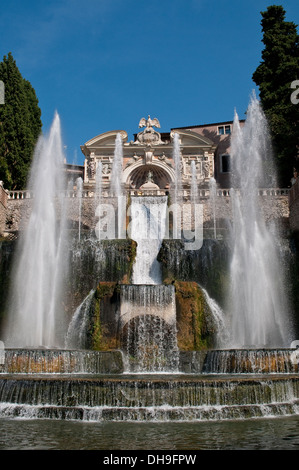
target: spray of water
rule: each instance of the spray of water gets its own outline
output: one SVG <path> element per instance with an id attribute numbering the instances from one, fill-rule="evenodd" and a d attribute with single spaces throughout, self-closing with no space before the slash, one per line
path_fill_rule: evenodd
<path id="1" fill-rule="evenodd" d="M 213 231 L 214 239 L 218 238 L 217 237 L 216 222 L 216 192 L 217 188 L 216 184 L 216 180 L 212 177 L 209 182 L 210 206 L 211 215 L 213 226 Z"/>
<path id="2" fill-rule="evenodd" d="M 32 211 L 27 226 L 19 238 L 11 288 L 10 305 L 6 335 L 6 345 L 14 347 L 54 347 L 60 347 L 60 332 L 63 339 L 63 320 L 64 316 L 61 311 L 60 296 L 66 274 L 67 261 L 65 255 L 66 230 L 64 225 L 66 220 L 65 214 L 64 179 L 63 163 L 64 159 L 59 115 L 56 113 L 48 136 L 42 136 L 37 145 L 30 174 L 29 188 L 34 195 Z"/>
<path id="3" fill-rule="evenodd" d="M 231 347 L 270 347 L 289 346 L 290 342 L 289 336 L 290 330 L 288 319 L 288 308 L 284 288 L 284 278 L 283 268 L 279 262 L 277 250 L 278 237 L 274 229 L 270 230 L 267 226 L 260 210 L 258 198 L 258 188 L 275 185 L 275 174 L 267 122 L 257 99 L 253 96 L 249 106 L 245 126 L 241 129 L 237 114 L 235 117 L 231 148 L 234 190 L 232 190 L 232 198 L 234 218 L 233 251 L 230 270 L 231 280 L 230 304 L 231 308 Z"/>
<path id="4" fill-rule="evenodd" d="M 179 137 L 178 133 L 174 133 L 173 142 L 173 156 L 175 171 L 175 187 L 174 202 L 178 204 L 179 204 L 181 200 L 182 191 L 181 170 L 181 161 L 180 146 Z"/>
<path id="5" fill-rule="evenodd" d="M 122 173 L 123 155 L 123 149 L 122 138 L 119 132 L 116 137 L 115 144 L 114 156 L 113 161 L 111 177 L 111 185 L 110 189 L 111 189 L 112 196 L 118 197 L 122 195 L 121 178 Z"/>
<path id="6" fill-rule="evenodd" d="M 83 181 L 81 177 L 78 177 L 76 181 L 76 196 L 78 200 L 78 238 L 80 242 L 81 237 L 81 233 L 82 213 L 82 206 L 83 186 Z"/>
<path id="7" fill-rule="evenodd" d="M 197 176 L 196 167 L 195 161 L 192 161 L 191 164 L 191 202 L 192 204 L 196 204 L 197 203 L 198 193 Z"/>

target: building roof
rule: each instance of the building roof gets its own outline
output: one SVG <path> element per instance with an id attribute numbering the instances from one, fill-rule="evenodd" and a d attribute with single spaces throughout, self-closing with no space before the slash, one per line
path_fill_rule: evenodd
<path id="1" fill-rule="evenodd" d="M 201 128 L 215 126 L 224 125 L 233 124 L 234 121 L 224 121 L 220 122 L 206 124 L 202 124 L 196 125 L 186 126 L 171 128 L 171 130 L 178 129 L 186 129 L 197 128 Z M 240 119 L 239 122 L 245 122 L 245 119 Z"/>

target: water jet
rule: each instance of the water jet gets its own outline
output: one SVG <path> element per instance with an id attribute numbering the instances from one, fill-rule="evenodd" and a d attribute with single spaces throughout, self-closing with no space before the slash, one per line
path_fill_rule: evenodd
<path id="1" fill-rule="evenodd" d="M 257 211 L 256 186 L 243 186 L 242 173 L 236 172 L 237 179 L 231 192 L 234 206 L 233 237 L 228 241 L 219 241 L 216 232 L 216 205 L 217 195 L 215 181 L 211 178 L 210 187 L 200 188 L 194 160 L 189 162 L 191 190 L 186 189 L 186 179 L 181 180 L 182 165 L 178 132 L 169 143 L 162 141 L 160 134 L 152 129 L 153 121 L 146 121 L 146 128 L 133 143 L 126 143 L 121 132 L 116 135 L 113 164 L 104 158 L 94 172 L 89 170 L 86 193 L 94 185 L 92 206 L 97 218 L 98 205 L 108 196 L 117 227 L 121 223 L 126 226 L 127 239 L 103 239 L 94 228 L 85 233 L 81 228 L 86 202 L 82 185 L 78 185 L 77 209 L 78 231 L 72 239 L 63 237 L 66 231 L 62 218 L 64 211 L 57 194 L 65 194 L 63 183 L 53 187 L 47 171 L 47 185 L 41 180 L 46 164 L 42 156 L 62 155 L 59 122 L 57 115 L 47 141 L 41 140 L 37 150 L 40 172 L 37 177 L 40 187 L 49 189 L 49 201 L 33 186 L 36 203 L 45 204 L 41 207 L 34 205 L 27 229 L 20 241 L 26 248 L 20 258 L 17 294 L 12 307 L 14 320 L 7 331 L 5 357 L 0 376 L 0 417 L 43 418 L 100 422 L 107 421 L 210 421 L 299 415 L 299 383 L 297 350 L 288 345 L 290 329 L 286 328 L 288 313 L 282 302 L 282 286 L 271 284 L 272 274 L 279 266 L 270 234 Z M 212 237 L 206 238 L 199 251 L 186 251 L 177 229 L 174 238 L 165 240 L 168 207 L 171 197 L 177 203 L 195 204 L 203 190 L 210 190 Z M 261 112 L 255 100 L 251 106 L 247 124 L 241 132 L 236 119 L 232 160 L 242 162 L 243 155 L 259 158 L 265 151 Z M 58 325 L 56 316 L 63 318 L 60 307 L 62 279 L 68 279 L 66 268 L 59 261 L 67 259 L 70 264 L 68 289 L 72 307 L 67 329 Z M 129 212 L 119 215 L 117 203 L 125 194 Z M 158 144 L 163 148 L 170 145 L 173 157 L 172 168 L 163 151 L 158 154 Z M 28 293 L 38 295 L 37 310 L 24 302 Z M 230 284 L 228 297 L 218 294 L 223 279 Z M 208 156 L 198 155 L 199 168 L 207 168 Z M 159 183 L 148 186 L 149 174 Z M 257 182 L 257 175 L 246 169 L 246 180 L 250 174 Z M 43 217 L 48 204 L 50 223 Z M 131 161 L 127 155 L 132 146 L 135 150 Z M 53 172 L 53 180 L 58 181 L 56 168 Z M 112 180 L 104 179 L 112 171 Z M 187 133 L 188 139 L 199 137 Z M 57 328 L 61 337 L 56 341 Z M 201 178 L 208 178 L 208 170 Z M 60 216 L 54 212 L 58 206 Z M 42 329 L 38 320 L 42 316 Z M 47 308 L 40 301 L 45 300 Z"/>

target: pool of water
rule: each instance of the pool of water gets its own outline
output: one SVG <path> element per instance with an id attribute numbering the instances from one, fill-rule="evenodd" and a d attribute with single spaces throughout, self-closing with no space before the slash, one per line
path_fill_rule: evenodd
<path id="1" fill-rule="evenodd" d="M 215 422 L 169 423 L 131 423 L 125 422 L 115 423 L 111 422 L 99 423 L 51 420 L 0 419 L 0 450 L 7 450 L 167 450 L 287 450 L 299 450 L 299 416 L 291 417 L 259 419 L 236 421 Z"/>

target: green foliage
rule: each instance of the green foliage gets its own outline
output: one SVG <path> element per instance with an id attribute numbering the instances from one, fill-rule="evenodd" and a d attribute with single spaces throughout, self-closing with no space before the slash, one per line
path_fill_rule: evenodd
<path id="1" fill-rule="evenodd" d="M 268 120 L 273 139 L 274 149 L 277 160 L 279 184 L 285 186 L 289 186 L 294 167 L 298 164 L 297 157 L 299 149 L 299 128 L 298 124 L 299 106 L 292 103 L 290 98 L 293 91 L 290 84 L 299 78 L 299 37 L 297 33 L 297 26 L 292 22 L 285 21 L 285 12 L 282 6 L 268 6 L 266 12 L 261 12 L 262 18 L 261 24 L 262 28 L 264 48 L 262 52 L 262 61 L 253 74 L 253 80 L 259 88 L 261 103 Z"/>
<path id="2" fill-rule="evenodd" d="M 40 134 L 42 126 L 41 117 L 41 113 L 35 92 L 29 81 L 25 80 L 22 76 L 11 53 L 9 53 L 0 64 L 0 80 L 4 81 L 5 89 L 5 104 L 0 105 L 0 178 L 4 183 L 4 187 L 8 189 L 24 189 L 26 185 L 35 145 Z"/>

